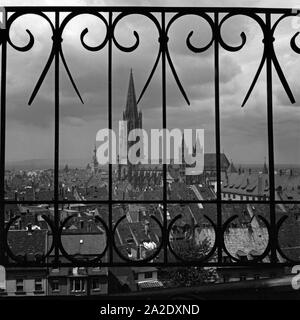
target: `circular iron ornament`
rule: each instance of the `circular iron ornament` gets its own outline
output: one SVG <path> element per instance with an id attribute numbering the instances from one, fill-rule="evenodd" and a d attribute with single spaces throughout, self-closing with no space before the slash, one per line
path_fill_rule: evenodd
<path id="1" fill-rule="evenodd" d="M 115 239 L 116 230 L 118 226 L 126 217 L 126 215 L 123 215 L 122 217 L 118 219 L 113 228 L 112 237 L 112 241 L 114 250 L 115 250 L 119 257 L 125 261 L 130 263 L 134 263 L 135 265 L 142 264 L 149 262 L 158 256 L 163 246 L 163 241 L 160 241 L 159 246 L 156 248 L 154 253 L 148 257 L 144 259 L 140 260 L 134 260 L 130 259 L 122 254 L 118 248 L 116 244 Z M 157 223 L 161 230 L 161 235 L 163 235 L 163 227 L 159 220 L 153 215 L 149 217 L 154 220 Z"/>
<path id="2" fill-rule="evenodd" d="M 279 237 L 280 229 L 284 223 L 289 217 L 288 215 L 283 215 L 279 220 L 276 226 L 276 246 L 277 250 L 282 257 L 287 261 L 292 263 L 295 264 L 299 263 L 299 260 L 296 260 L 289 257 L 284 253 L 279 243 Z"/>
<path id="3" fill-rule="evenodd" d="M 269 253 L 271 248 L 270 241 L 271 227 L 269 223 L 263 216 L 259 215 L 257 217 L 264 223 L 267 229 L 268 235 L 268 242 L 266 247 L 264 251 L 260 256 L 256 257 L 247 263 L 251 264 L 255 264 L 258 262 L 262 261 Z M 226 230 L 229 226 L 230 223 L 239 217 L 238 215 L 233 215 L 233 216 L 229 218 L 226 222 L 224 222 L 222 229 L 222 243 L 223 249 L 228 256 L 229 257 L 234 261 L 236 262 L 240 262 L 242 260 L 241 259 L 234 257 L 228 250 L 225 243 L 225 234 Z"/>
<path id="4" fill-rule="evenodd" d="M 217 227 L 216 225 L 211 218 L 206 215 L 203 216 L 209 221 L 212 226 L 214 230 L 215 236 L 215 240 L 213 245 L 209 252 L 199 259 L 191 261 L 189 262 L 195 262 L 197 265 L 206 261 L 214 254 L 217 248 L 216 236 L 217 234 Z M 181 213 L 172 219 L 167 229 L 167 243 L 170 251 L 179 261 L 186 262 L 186 260 L 176 253 L 172 247 L 172 245 L 170 239 L 170 233 L 172 228 L 176 221 L 182 218 L 182 217 Z M 197 223 L 192 230 L 194 231 L 200 227 Z"/>
<path id="5" fill-rule="evenodd" d="M 6 239 L 5 245 L 8 256 L 15 261 L 21 263 L 25 263 L 27 262 L 26 253 L 22 256 L 18 255 L 15 255 L 8 245 L 8 236 L 9 230 L 13 223 L 22 218 L 20 215 L 11 219 L 7 224 L 5 228 L 5 241 Z M 55 245 L 53 240 L 52 243 L 49 250 L 48 250 L 46 254 L 43 254 L 36 259 L 36 263 L 40 263 L 44 262 L 46 258 L 50 255 L 53 250 Z M 46 221 L 52 232 L 52 234 L 56 234 L 56 229 L 52 221 L 48 216 L 42 214 L 42 218 Z"/>
<path id="6" fill-rule="evenodd" d="M 104 256 L 105 255 L 108 248 L 108 238 L 109 230 L 104 220 L 98 216 L 95 217 L 95 221 L 96 220 L 101 223 L 105 230 L 106 236 L 106 243 L 105 247 L 101 253 L 97 254 L 95 254 L 96 258 L 86 259 L 88 260 L 79 259 L 75 258 L 66 251 L 63 246 L 61 237 L 62 235 L 63 229 L 67 222 L 71 220 L 73 218 L 77 216 L 77 214 L 73 214 L 66 218 L 62 223 L 59 228 L 58 233 L 58 245 L 60 250 L 64 257 L 65 257 L 70 261 L 75 264 L 84 265 L 95 265 L 96 263 L 100 263 L 101 265 L 101 260 Z"/>

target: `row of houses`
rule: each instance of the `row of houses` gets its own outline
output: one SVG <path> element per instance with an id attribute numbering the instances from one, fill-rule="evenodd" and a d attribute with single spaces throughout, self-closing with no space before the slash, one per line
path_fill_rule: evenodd
<path id="1" fill-rule="evenodd" d="M 7 238 L 8 250 L 8 261 L 10 265 L 5 271 L 5 279 L 1 294 L 11 296 L 36 295 L 105 295 L 116 292 L 143 290 L 150 287 L 157 287 L 161 286 L 157 279 L 157 269 L 153 267 L 141 269 L 137 268 L 110 268 L 101 266 L 101 262 L 107 262 L 107 251 L 94 267 L 77 267 L 69 261 L 90 261 L 97 258 L 99 254 L 104 252 L 107 242 L 107 236 L 103 226 L 94 217 L 107 214 L 105 208 L 97 207 L 89 210 L 84 206 L 66 207 L 60 211 L 61 221 L 70 218 L 64 226 L 60 239 L 63 248 L 59 252 L 59 268 L 44 267 L 44 262 L 50 264 L 54 261 L 53 238 L 52 232 L 43 217 L 53 218 L 53 208 L 42 206 L 29 206 L 9 205 L 6 209 L 6 222 L 13 221 L 9 230 Z M 30 265 L 25 266 L 25 262 Z M 66 266 L 67 262 L 70 266 Z"/>

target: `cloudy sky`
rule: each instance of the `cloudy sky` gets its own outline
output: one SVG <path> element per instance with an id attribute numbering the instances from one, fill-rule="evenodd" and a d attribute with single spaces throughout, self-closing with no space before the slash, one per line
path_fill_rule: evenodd
<path id="1" fill-rule="evenodd" d="M 34 47 L 27 53 L 17 51 L 11 47 L 8 48 L 7 104 L 7 161 L 31 159 L 53 159 L 54 113 L 54 86 L 53 69 L 50 70 L 32 105 L 27 104 L 32 91 L 48 58 L 51 48 L 51 31 L 48 24 L 43 19 L 29 15 L 15 21 L 9 33 L 14 44 L 21 46 L 27 44 L 28 36 L 25 30 L 29 29 L 35 37 Z M 222 35 L 226 42 L 233 45 L 240 44 L 240 32 L 245 32 L 247 39 L 246 45 L 239 52 L 231 53 L 221 49 L 220 54 L 221 129 L 221 147 L 229 158 L 238 163 L 262 163 L 267 155 L 266 86 L 264 69 L 245 107 L 241 106 L 258 66 L 262 53 L 262 34 L 256 23 L 246 17 L 236 17 L 224 24 Z M 85 103 L 81 104 L 73 89 L 62 65 L 60 69 L 60 131 L 61 135 L 60 150 L 61 159 L 81 159 L 86 161 L 90 160 L 96 134 L 99 129 L 107 127 L 107 46 L 100 51 L 92 52 L 83 48 L 80 42 L 80 35 L 83 29 L 88 27 L 90 31 L 85 38 L 88 45 L 97 45 L 103 40 L 105 29 L 103 23 L 97 18 L 84 15 L 72 20 L 66 28 L 63 37 L 63 51 L 69 67 Z M 186 47 L 185 40 L 190 31 L 194 31 L 192 42 L 195 46 L 205 45 L 210 41 L 211 31 L 207 23 L 202 18 L 189 16 L 180 19 L 172 25 L 169 35 L 169 50 L 180 79 L 191 102 L 189 107 L 182 96 L 168 67 L 167 72 L 167 123 L 169 128 L 205 128 L 205 152 L 215 152 L 214 135 L 214 79 L 213 50 L 210 49 L 203 53 L 193 53 Z M 273 68 L 275 151 L 276 163 L 299 164 L 300 160 L 300 86 L 299 79 L 300 58 L 289 46 L 290 39 L 300 28 L 300 22 L 289 18 L 279 25 L 275 34 L 275 50 L 280 63 L 296 99 L 296 103 L 291 105 Z M 117 28 L 116 37 L 121 45 L 128 46 L 134 44 L 133 30 L 137 31 L 140 38 L 139 47 L 132 53 L 122 53 L 113 45 L 113 120 L 115 129 L 125 107 L 130 68 L 133 69 L 137 96 L 139 96 L 155 60 L 158 51 L 157 32 L 152 22 L 144 17 L 136 15 L 121 20 Z M 161 69 L 159 65 L 148 89 L 139 105 L 143 113 L 143 121 L 145 129 L 160 128 L 162 124 L 161 107 Z M 183 1 L 103 1 L 63 0 L 57 1 L 0 1 L 5 5 L 107 5 L 182 6 Z M 269 1 L 265 0 L 239 1 L 184 1 L 184 6 L 235 6 L 300 8 L 300 1 Z M 167 21 L 173 16 L 167 14 Z"/>

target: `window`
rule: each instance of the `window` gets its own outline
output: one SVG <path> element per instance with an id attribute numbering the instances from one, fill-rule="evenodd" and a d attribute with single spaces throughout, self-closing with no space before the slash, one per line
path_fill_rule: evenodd
<path id="1" fill-rule="evenodd" d="M 36 278 L 35 281 L 35 291 L 43 291 L 43 287 L 42 278 Z"/>
<path id="2" fill-rule="evenodd" d="M 16 282 L 16 291 L 19 292 L 24 292 L 24 280 L 22 279 L 17 279 Z"/>
<path id="3" fill-rule="evenodd" d="M 55 292 L 60 291 L 59 280 L 53 280 L 51 284 L 52 290 L 53 291 Z"/>
<path id="4" fill-rule="evenodd" d="M 94 279 L 92 279 L 92 290 L 95 291 L 100 291 L 100 280 L 96 278 Z"/>
<path id="5" fill-rule="evenodd" d="M 71 284 L 70 289 L 71 287 L 71 292 L 84 292 L 85 290 L 85 280 L 81 278 L 75 278 L 71 279 Z"/>
<path id="6" fill-rule="evenodd" d="M 144 274 L 144 278 L 147 279 L 152 278 L 153 274 L 152 272 L 145 272 Z"/>

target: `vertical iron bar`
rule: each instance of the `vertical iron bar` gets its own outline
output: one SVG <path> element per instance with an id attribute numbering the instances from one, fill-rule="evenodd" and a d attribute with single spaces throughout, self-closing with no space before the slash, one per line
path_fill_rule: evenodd
<path id="1" fill-rule="evenodd" d="M 163 220 L 164 218 L 163 225 L 163 232 L 162 237 L 164 253 L 164 263 L 167 264 L 168 260 L 168 247 L 167 242 L 168 244 L 167 223 L 167 176 L 166 153 L 166 137 L 165 130 L 167 126 L 166 113 L 166 54 L 165 49 L 166 51 L 166 45 L 167 37 L 165 27 L 165 12 L 161 12 L 161 30 L 162 34 L 160 36 L 160 50 L 162 50 L 162 107 L 162 111 L 163 141 L 163 149 L 162 153 L 163 161 Z"/>
<path id="2" fill-rule="evenodd" d="M 1 69 L 1 152 L 0 159 L 1 163 L 0 174 L 0 198 L 1 202 L 0 225 L 0 265 L 5 265 L 5 246 L 6 240 L 4 235 L 5 223 L 5 206 L 4 202 L 5 196 L 5 138 L 6 131 L 5 133 L 6 127 L 6 78 L 7 56 L 7 34 L 6 30 L 2 30 L 2 37 L 5 37 L 5 39 L 2 39 L 2 46 Z M 6 26 L 7 16 L 6 9 L 3 12 L 3 25 Z"/>
<path id="3" fill-rule="evenodd" d="M 109 227 L 108 225 L 109 230 L 109 234 L 107 238 L 109 242 L 109 261 L 112 266 L 113 260 L 113 238 L 114 236 L 113 231 L 113 227 L 112 220 L 113 222 L 112 201 L 112 181 L 113 183 L 112 175 L 112 165 L 111 161 L 112 153 L 112 138 L 110 132 L 109 141 L 109 160 L 110 158 L 109 167 Z M 108 124 L 110 131 L 112 128 L 112 20 L 113 16 L 111 10 L 109 13 L 109 23 L 110 36 L 108 42 L 108 120 Z"/>
<path id="4" fill-rule="evenodd" d="M 59 199 L 59 47 L 60 43 L 58 43 L 59 39 L 58 40 L 59 24 L 60 24 L 59 19 L 59 11 L 55 11 L 55 33 L 53 36 L 55 55 L 55 69 L 54 80 L 55 84 L 54 88 L 55 92 L 55 126 L 54 159 L 54 221 L 57 233 L 53 236 L 53 240 L 55 240 L 55 265 L 59 264 L 58 230 L 60 222 L 58 201 Z"/>
<path id="5" fill-rule="evenodd" d="M 216 160 L 216 166 L 217 188 L 216 192 L 217 200 L 217 233 L 216 237 L 218 261 L 220 263 L 222 263 L 222 246 L 223 242 L 222 235 L 222 215 L 221 192 L 221 163 L 220 148 L 221 150 L 220 141 L 220 103 L 219 80 L 219 19 L 218 12 L 215 12 L 214 15 L 215 28 L 214 51 L 214 63 L 215 81 L 214 85 L 215 89 L 215 126 Z"/>
<path id="6" fill-rule="evenodd" d="M 271 234 L 269 239 L 271 247 L 271 262 L 275 264 L 277 259 L 276 254 L 276 226 L 275 203 L 275 195 L 274 166 L 274 149 L 273 126 L 273 110 L 272 87 L 272 56 L 273 37 L 271 33 L 271 19 L 270 12 L 266 14 L 267 39 L 265 39 L 266 55 L 266 68 L 267 102 L 267 112 L 268 134 L 268 145 L 269 167 L 269 190 L 270 210 L 270 214 Z"/>

